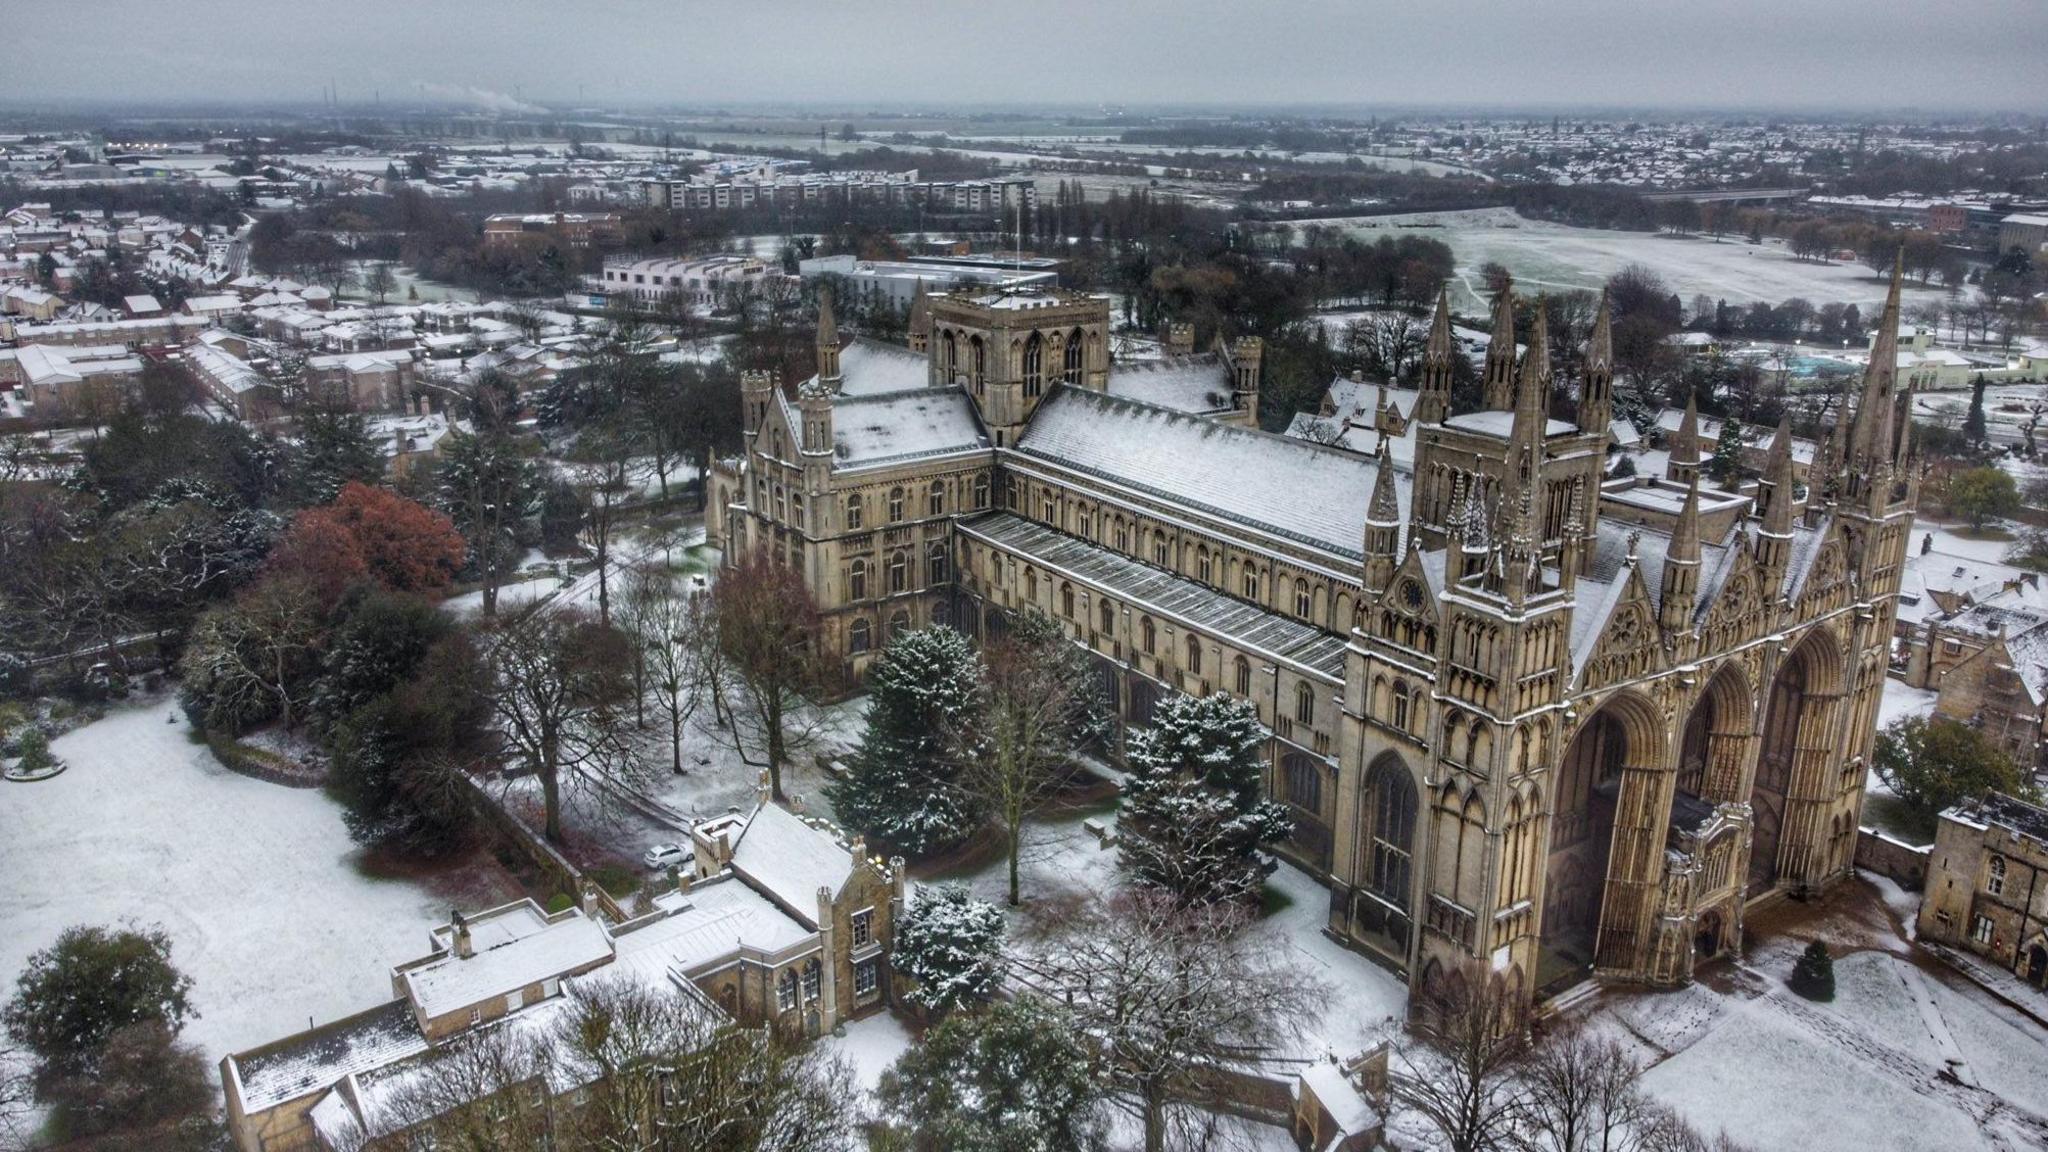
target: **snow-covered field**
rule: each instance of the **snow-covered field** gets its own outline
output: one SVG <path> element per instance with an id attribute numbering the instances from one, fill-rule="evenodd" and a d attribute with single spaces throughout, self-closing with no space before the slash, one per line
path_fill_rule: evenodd
<path id="1" fill-rule="evenodd" d="M 1752 245 L 1739 237 L 1685 239 L 1649 233 L 1582 228 L 1520 218 L 1512 209 L 1498 208 L 1321 221 L 1372 241 L 1380 237 L 1418 236 L 1442 240 L 1451 247 L 1457 264 L 1452 283 L 1454 306 L 1466 311 L 1484 308 L 1484 284 L 1477 270 L 1491 260 L 1507 267 L 1523 291 L 1598 289 L 1607 278 L 1627 265 L 1638 264 L 1657 272 L 1684 300 L 1699 292 L 1737 304 L 1802 296 L 1817 304 L 1853 301 L 1866 309 L 1883 304 L 1885 284 L 1859 263 L 1820 264 L 1795 260 L 1780 242 Z M 1907 301 L 1940 298 L 1939 290 L 1907 286 Z"/>
<path id="2" fill-rule="evenodd" d="M 212 1059 L 365 1008 L 390 998 L 389 967 L 424 952 L 427 929 L 447 916 L 442 899 L 411 883 L 367 879 L 352 865 L 356 853 L 334 804 L 318 791 L 286 788 L 230 773 L 187 735 L 189 728 L 170 700 L 124 708 L 53 741 L 53 751 L 70 765 L 64 775 L 36 784 L 0 784 L 0 875 L 7 876 L 7 898 L 0 910 L 0 978 L 10 982 L 28 958 L 71 925 L 160 924 L 173 940 L 173 961 L 196 981 L 192 999 L 200 1014 L 185 1032 Z"/>

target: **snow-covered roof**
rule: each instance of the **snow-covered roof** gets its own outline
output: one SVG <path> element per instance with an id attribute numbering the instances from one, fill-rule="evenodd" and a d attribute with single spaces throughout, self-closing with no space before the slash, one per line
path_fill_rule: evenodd
<path id="1" fill-rule="evenodd" d="M 911 392 L 897 392 L 866 398 L 840 398 L 833 406 L 834 450 L 838 469 L 877 466 L 914 458 L 987 448 L 988 443 L 966 394 L 956 389 L 921 388 Z"/>
<path id="2" fill-rule="evenodd" d="M 674 970 L 687 976 L 702 966 L 724 961 L 732 955 L 737 942 L 764 952 L 777 953 L 816 938 L 815 929 L 799 921 L 735 875 L 697 881 L 686 891 L 669 891 L 656 898 L 656 907 L 669 914 L 618 935 L 616 965 L 622 968 Z"/>
<path id="3" fill-rule="evenodd" d="M 1332 679 L 1342 680 L 1346 638 L 1222 593 L 1192 579 L 1141 562 L 1008 512 L 994 512 L 960 524 L 961 532 L 1027 558 L 1045 570 L 1100 589 L 1116 599 L 1156 615 L 1169 626 L 1175 619 L 1230 640 L 1235 646 L 1303 666 Z"/>
<path id="4" fill-rule="evenodd" d="M 1041 405 L 1017 447 L 1022 455 L 1062 465 L 1350 558 L 1361 557 L 1366 514 L 1376 465 L 1372 459 L 1341 450 L 1074 388 L 1062 388 Z M 1397 487 L 1405 517 L 1408 483 L 1397 473 Z"/>
<path id="5" fill-rule="evenodd" d="M 901 347 L 861 337 L 840 350 L 842 384 L 840 394 L 847 397 L 865 397 L 927 388 L 929 383 L 929 364 L 924 356 Z"/>
<path id="6" fill-rule="evenodd" d="M 424 1051 L 428 1046 L 405 1000 L 395 1001 L 293 1037 L 284 1042 L 233 1057 L 234 1073 L 240 1081 L 242 1106 L 246 1112 L 260 1112 L 328 1088 L 345 1076 L 365 1072 Z"/>
<path id="7" fill-rule="evenodd" d="M 1331 1118 L 1339 1130 L 1336 1135 L 1356 1135 L 1369 1132 L 1379 1127 L 1381 1120 L 1360 1092 L 1334 1064 L 1315 1061 L 1300 1073 L 1301 1079 Z"/>
<path id="8" fill-rule="evenodd" d="M 451 951 L 399 972 L 398 976 L 422 1017 L 432 1019 L 552 978 L 557 978 L 604 961 L 612 956 L 612 942 L 601 924 L 575 911 L 524 935 L 510 935 L 494 947 L 484 948 L 474 935 L 483 922 L 472 928 L 475 952 L 467 959 Z"/>
<path id="9" fill-rule="evenodd" d="M 1230 410 L 1234 403 L 1230 369 L 1219 354 L 1209 354 L 1119 364 L 1110 370 L 1107 387 L 1110 395 L 1188 413 L 1209 413 Z"/>
<path id="10" fill-rule="evenodd" d="M 822 887 L 837 896 L 852 873 L 854 862 L 851 852 L 826 831 L 813 827 L 788 811 L 770 802 L 759 805 L 742 831 L 731 862 L 734 872 L 751 886 L 768 896 L 807 928 L 817 928 L 818 892 Z"/>
<path id="11" fill-rule="evenodd" d="M 1450 416 L 1444 422 L 1444 426 L 1504 438 L 1512 434 L 1515 412 L 1503 410 L 1484 410 Z M 1564 435 L 1575 430 L 1575 426 L 1567 422 L 1553 419 L 1545 419 L 1545 437 Z"/>

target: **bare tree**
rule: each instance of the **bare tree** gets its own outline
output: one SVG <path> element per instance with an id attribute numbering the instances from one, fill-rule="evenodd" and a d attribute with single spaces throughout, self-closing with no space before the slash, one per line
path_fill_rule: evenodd
<path id="1" fill-rule="evenodd" d="M 1079 910 L 1040 947 L 1013 959 L 1013 971 L 1047 998 L 1069 1006 L 1081 1031 L 1094 1041 L 1105 1073 L 1120 1095 L 1119 1104 L 1143 1123 L 1146 1152 L 1206 1146 L 1200 1108 L 1171 1108 L 1208 1100 L 1205 1074 L 1214 1067 L 1255 1065 L 1274 1056 L 1277 1046 L 1296 1035 L 1324 999 L 1325 989 L 1315 978 L 1300 970 L 1272 943 L 1243 931 L 1249 914 L 1232 905 L 1179 908 L 1163 894 L 1133 889 Z"/>
<path id="2" fill-rule="evenodd" d="M 378 307 L 383 307 L 396 287 L 396 279 L 389 261 L 372 261 L 362 276 L 363 287 Z"/>
<path id="3" fill-rule="evenodd" d="M 608 429 L 600 428 L 587 431 L 577 442 L 579 461 L 570 466 L 573 482 L 585 506 L 582 535 L 584 544 L 590 549 L 598 579 L 599 621 L 608 627 L 611 622 L 610 578 L 614 560 L 614 545 L 622 507 L 632 492 L 628 477 L 630 447 L 625 438 Z"/>
<path id="4" fill-rule="evenodd" d="M 626 620 L 638 640 L 647 683 L 669 730 L 672 773 L 685 774 L 682 758 L 683 735 L 702 698 L 706 678 L 701 658 L 716 648 L 708 597 L 679 588 L 674 574 L 666 565 L 648 564 L 636 568 L 629 582 L 626 598 Z"/>
<path id="5" fill-rule="evenodd" d="M 1019 616 L 1008 633 L 985 648 L 986 709 L 971 747 L 960 750 L 966 763 L 961 782 L 980 799 L 1002 827 L 1006 839 L 1008 902 L 1013 908 L 1020 904 L 1019 862 L 1023 821 L 1071 776 L 1071 758 L 1077 744 L 1099 731 L 1109 712 L 1098 680 L 1083 650 L 1071 644 L 1051 619 L 1035 611 Z"/>
<path id="6" fill-rule="evenodd" d="M 376 1130 L 356 1133 L 350 1152 L 393 1135 L 411 1134 L 415 1143 L 458 1152 L 535 1152 L 555 1148 L 626 1152 L 832 1152 L 850 1145 L 854 1132 L 853 1102 L 859 1097 L 847 1065 L 818 1046 L 788 1043 L 771 1033 L 737 1027 L 697 997 L 601 976 L 567 982 L 557 1020 L 539 1031 L 499 1026 L 472 1031 L 432 1051 L 379 1102 Z M 568 1099 L 550 1093 L 573 1089 Z"/>
<path id="7" fill-rule="evenodd" d="M 560 816 L 563 780 L 629 770 L 616 710 L 630 695 L 624 637 L 576 610 L 537 611 L 498 627 L 488 648 L 488 660 L 497 686 L 491 701 L 502 734 L 519 751 L 542 782 L 546 838 L 557 843 L 563 838 Z"/>
<path id="8" fill-rule="evenodd" d="M 1412 1032 L 1416 1042 L 1399 1048 L 1390 1088 L 1395 1099 L 1422 1115 L 1453 1152 L 1485 1152 L 1512 1147 L 1518 1118 L 1526 1103 L 1526 1090 L 1518 1076 L 1524 1053 L 1521 1004 L 1482 972 L 1475 982 L 1455 974 L 1421 990 Z"/>
<path id="9" fill-rule="evenodd" d="M 822 731 L 822 717 L 804 698 L 822 684 L 822 667 L 812 643 L 818 627 L 819 611 L 800 574 L 758 550 L 721 574 L 711 593 L 715 626 L 738 705 L 733 712 L 734 747 L 745 759 L 748 738 L 765 751 L 773 797 L 786 800 L 781 772 L 790 755 L 814 743 Z"/>

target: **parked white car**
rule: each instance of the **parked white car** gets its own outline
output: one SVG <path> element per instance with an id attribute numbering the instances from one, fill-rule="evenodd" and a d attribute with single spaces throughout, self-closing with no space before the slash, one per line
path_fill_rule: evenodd
<path id="1" fill-rule="evenodd" d="M 693 852 L 689 847 L 673 844 L 658 844 L 647 850 L 643 857 L 643 863 L 649 870 L 664 870 L 676 867 L 693 860 Z"/>

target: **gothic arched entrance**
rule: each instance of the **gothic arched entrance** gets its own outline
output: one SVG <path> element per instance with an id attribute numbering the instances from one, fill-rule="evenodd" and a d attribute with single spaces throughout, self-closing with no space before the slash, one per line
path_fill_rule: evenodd
<path id="1" fill-rule="evenodd" d="M 1745 745 L 1751 733 L 1752 713 L 1750 689 L 1741 671 L 1730 663 L 1714 675 L 1688 719 L 1681 744 L 1676 784 L 1677 790 L 1711 802 L 1731 801 L 1739 798 Z"/>
<path id="2" fill-rule="evenodd" d="M 1540 936 L 1539 989 L 1590 970 L 1598 957 L 1598 942 L 1610 884 L 1610 864 L 1617 809 L 1627 768 L 1646 767 L 1658 753 L 1657 721 L 1651 708 L 1625 696 L 1596 712 L 1575 734 L 1557 770 L 1551 808 Z"/>
<path id="3" fill-rule="evenodd" d="M 1829 634 L 1816 630 L 1783 663 L 1771 685 L 1750 797 L 1753 829 L 1748 871 L 1748 896 L 1753 899 L 1777 885 L 1783 871 L 1801 872 L 1790 850 L 1810 851 L 1820 828 L 1794 827 L 1798 814 L 1795 798 L 1816 799 L 1828 784 L 1826 768 L 1836 757 L 1831 745 L 1842 679 L 1839 660 Z"/>

